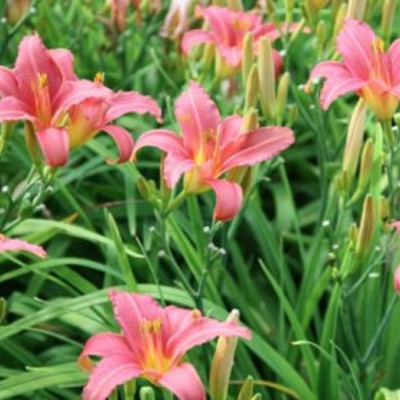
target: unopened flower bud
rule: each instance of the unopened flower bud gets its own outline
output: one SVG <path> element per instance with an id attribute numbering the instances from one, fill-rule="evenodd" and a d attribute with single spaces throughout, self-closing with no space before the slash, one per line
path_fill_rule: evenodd
<path id="1" fill-rule="evenodd" d="M 338 10 L 335 21 L 333 34 L 332 37 L 332 41 L 334 41 L 339 33 L 342 29 L 346 18 L 347 10 L 347 4 L 343 3 Z"/>
<path id="2" fill-rule="evenodd" d="M 343 162 L 343 171 L 347 171 L 348 177 L 350 182 L 354 176 L 357 167 L 364 134 L 366 121 L 367 112 L 367 108 L 366 104 L 364 100 L 360 99 L 352 114 L 349 124 L 347 134 L 347 139 L 344 153 Z"/>
<path id="3" fill-rule="evenodd" d="M 371 194 L 368 194 L 364 201 L 359 233 L 359 234 L 356 246 L 356 253 L 361 256 L 368 254 L 372 243 L 375 231 L 376 224 L 376 220 L 374 208 L 374 200 Z"/>
<path id="4" fill-rule="evenodd" d="M 156 399 L 154 391 L 150 386 L 145 386 L 140 389 L 140 400 L 154 400 Z"/>
<path id="5" fill-rule="evenodd" d="M 327 25 L 325 21 L 324 20 L 320 20 L 318 23 L 316 31 L 317 44 L 319 49 L 322 50 L 325 44 L 327 37 Z"/>
<path id="6" fill-rule="evenodd" d="M 254 52 L 253 35 L 250 31 L 249 33 L 247 33 L 244 39 L 243 45 L 242 78 L 243 84 L 247 84 L 248 75 L 249 75 L 251 69 L 254 64 Z"/>
<path id="7" fill-rule="evenodd" d="M 210 374 L 210 396 L 211 400 L 226 400 L 228 392 L 230 376 L 233 365 L 235 352 L 238 340 L 238 337 L 228 337 L 220 336 L 218 340 L 211 367 Z M 228 317 L 227 321 L 231 321 L 237 325 L 239 322 L 239 310 L 233 310 Z"/>
<path id="8" fill-rule="evenodd" d="M 359 179 L 359 187 L 364 188 L 367 184 L 369 180 L 371 172 L 373 166 L 374 150 L 374 144 L 372 139 L 368 139 L 364 145 L 364 146 L 361 158 L 360 170 Z"/>
<path id="9" fill-rule="evenodd" d="M 16 24 L 29 10 L 30 4 L 30 0 L 6 0 L 7 4 L 6 9 L 6 17 L 10 24 Z"/>
<path id="10" fill-rule="evenodd" d="M 299 114 L 298 108 L 297 105 L 292 104 L 288 106 L 287 117 L 287 126 L 292 127 L 296 122 L 298 118 Z"/>
<path id="11" fill-rule="evenodd" d="M 250 375 L 245 381 L 240 391 L 238 396 L 238 400 L 251 400 L 251 399 L 253 395 L 254 385 L 254 381 L 252 377 Z"/>
<path id="12" fill-rule="evenodd" d="M 244 112 L 246 113 L 251 108 L 256 108 L 257 104 L 258 97 L 259 85 L 258 73 L 257 64 L 254 64 L 251 69 L 247 77 L 246 87 L 245 102 Z"/>
<path id="13" fill-rule="evenodd" d="M 349 229 L 349 237 L 350 241 L 354 244 L 356 244 L 358 240 L 359 232 L 358 228 L 356 223 L 352 223 Z"/>
<path id="14" fill-rule="evenodd" d="M 240 133 L 246 133 L 255 129 L 258 127 L 258 111 L 254 108 L 250 108 L 244 116 L 242 124 L 240 131 Z"/>
<path id="15" fill-rule="evenodd" d="M 395 12 L 396 4 L 396 0 L 385 0 L 383 5 L 382 12 L 381 29 L 382 33 L 382 37 L 386 40 L 390 38 L 392 26 L 393 24 L 393 20 L 396 10 Z"/>
<path id="16" fill-rule="evenodd" d="M 396 270 L 394 278 L 394 282 L 395 288 L 399 295 L 400 295 L 400 266 L 398 266 Z"/>
<path id="17" fill-rule="evenodd" d="M 275 71 L 275 66 L 272 45 L 270 38 L 263 37 L 259 43 L 259 74 L 260 92 L 261 108 L 268 121 L 273 121 L 275 117 L 276 113 Z"/>
<path id="18" fill-rule="evenodd" d="M 363 20 L 365 13 L 367 4 L 367 0 L 349 0 L 348 8 L 347 10 L 346 19 L 352 19 Z"/>
<path id="19" fill-rule="evenodd" d="M 280 123 L 281 123 L 283 119 L 285 108 L 286 107 L 287 99 L 290 83 L 290 74 L 286 71 L 281 77 L 279 81 L 278 87 L 277 100 L 277 108 L 276 112 L 279 124 Z"/>
<path id="20" fill-rule="evenodd" d="M 145 200 L 150 202 L 153 198 L 155 193 L 156 187 L 155 189 L 155 184 L 153 181 L 149 181 L 144 178 L 144 177 L 140 176 L 137 181 L 137 187 L 141 195 Z"/>
<path id="21" fill-rule="evenodd" d="M 390 208 L 389 201 L 386 197 L 382 196 L 380 197 L 379 206 L 379 214 L 382 221 L 382 222 L 386 222 L 390 217 Z"/>
<path id="22" fill-rule="evenodd" d="M 235 11 L 243 11 L 244 9 L 243 5 L 242 0 L 227 0 L 227 4 L 228 8 L 229 8 Z"/>

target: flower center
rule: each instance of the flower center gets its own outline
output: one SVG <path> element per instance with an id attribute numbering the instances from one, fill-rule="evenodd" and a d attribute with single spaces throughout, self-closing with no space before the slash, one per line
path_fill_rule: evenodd
<path id="1" fill-rule="evenodd" d="M 48 77 L 47 73 L 38 73 L 36 80 L 32 84 L 32 90 L 34 95 L 36 112 L 37 117 L 45 127 L 46 126 L 50 125 L 52 117 L 52 113 L 50 97 Z"/>
<path id="2" fill-rule="evenodd" d="M 373 63 L 374 67 L 372 71 L 371 78 L 374 79 L 379 79 L 384 81 L 390 85 L 390 81 L 391 81 L 389 73 L 385 65 L 383 58 L 385 55 L 384 47 L 384 43 L 382 39 L 377 36 L 372 42 Z"/>

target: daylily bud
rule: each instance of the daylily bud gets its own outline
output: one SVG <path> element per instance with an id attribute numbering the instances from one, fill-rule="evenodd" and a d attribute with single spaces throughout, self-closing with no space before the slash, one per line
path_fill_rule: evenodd
<path id="1" fill-rule="evenodd" d="M 393 22 L 393 18 L 395 14 L 396 2 L 396 0 L 385 0 L 384 3 L 383 7 L 381 25 L 382 37 L 387 41 L 390 37 Z"/>
<path id="2" fill-rule="evenodd" d="M 18 22 L 28 11 L 30 6 L 30 0 L 6 0 L 7 2 L 6 13 L 6 17 L 9 23 L 14 24 Z"/>
<path id="3" fill-rule="evenodd" d="M 227 397 L 230 377 L 233 365 L 235 352 L 238 340 L 238 337 L 227 337 L 221 336 L 218 340 L 210 371 L 210 394 L 211 400 L 225 400 Z M 227 321 L 231 321 L 238 325 L 239 322 L 239 310 L 233 310 L 228 317 Z"/>
<path id="4" fill-rule="evenodd" d="M 327 35 L 327 25 L 325 21 L 321 20 L 318 23 L 317 27 L 316 32 L 317 43 L 319 51 L 323 51 L 322 50 L 324 47 L 326 41 Z"/>
<path id="5" fill-rule="evenodd" d="M 259 71 L 260 93 L 261 107 L 266 117 L 269 121 L 274 120 L 276 113 L 276 104 L 275 81 L 275 67 L 272 47 L 271 40 L 267 38 L 261 38 L 259 45 Z"/>
<path id="6" fill-rule="evenodd" d="M 155 394 L 153 388 L 149 386 L 145 386 L 140 389 L 140 400 L 154 400 L 156 399 Z"/>
<path id="7" fill-rule="evenodd" d="M 243 5 L 242 0 L 227 0 L 227 4 L 229 8 L 235 11 L 243 11 L 244 9 Z"/>
<path id="8" fill-rule="evenodd" d="M 292 104 L 288 106 L 287 119 L 287 126 L 291 127 L 294 125 L 298 118 L 299 114 L 298 107 L 294 104 Z"/>
<path id="9" fill-rule="evenodd" d="M 246 85 L 245 103 L 244 112 L 246 113 L 251 108 L 255 108 L 257 105 L 259 85 L 257 64 L 254 64 L 251 69 L 248 75 Z"/>
<path id="10" fill-rule="evenodd" d="M 211 43 L 207 43 L 204 47 L 202 58 L 202 69 L 204 73 L 211 70 L 214 61 L 216 56 L 215 53 L 215 45 Z"/>
<path id="11" fill-rule="evenodd" d="M 394 279 L 394 283 L 396 290 L 399 294 L 400 296 L 400 266 L 398 266 L 395 273 Z"/>
<path id="12" fill-rule="evenodd" d="M 262 395 L 259 393 L 258 393 L 252 397 L 251 400 L 262 400 Z"/>
<path id="13" fill-rule="evenodd" d="M 156 189 L 156 187 L 154 181 L 149 181 L 144 178 L 140 176 L 137 181 L 137 187 L 141 195 L 146 201 L 151 202 L 154 196 Z"/>
<path id="14" fill-rule="evenodd" d="M 246 34 L 246 35 L 244 39 L 243 46 L 243 51 L 242 74 L 242 80 L 244 84 L 246 84 L 250 70 L 252 67 L 254 63 L 254 53 L 253 34 L 251 33 Z"/>
<path id="15" fill-rule="evenodd" d="M 359 235 L 356 246 L 356 253 L 359 255 L 366 255 L 370 250 L 374 235 L 375 232 L 376 220 L 374 208 L 374 198 L 370 194 L 365 198 L 364 202 L 361 220 L 360 227 Z"/>
<path id="16" fill-rule="evenodd" d="M 283 117 L 286 105 L 288 92 L 289 91 L 290 81 L 290 76 L 289 72 L 285 72 L 281 77 L 279 81 L 277 97 L 277 110 L 276 112 L 279 124 L 283 119 Z"/>
<path id="17" fill-rule="evenodd" d="M 293 19 L 294 5 L 294 0 L 285 0 L 285 22 L 286 24 L 290 24 L 291 23 Z"/>
<path id="18" fill-rule="evenodd" d="M 332 37 L 332 41 L 334 41 L 339 33 L 342 29 L 346 18 L 347 8 L 347 4 L 343 3 L 340 7 L 336 15 L 333 34 Z"/>
<path id="19" fill-rule="evenodd" d="M 386 197 L 382 196 L 380 197 L 379 206 L 379 214 L 382 221 L 383 222 L 387 222 L 390 217 L 390 208 L 389 201 Z"/>
<path id="20" fill-rule="evenodd" d="M 251 131 L 257 128 L 258 126 L 258 113 L 257 109 L 253 108 L 250 108 L 244 116 L 242 124 L 240 131 L 240 133 L 246 133 Z"/>
<path id="21" fill-rule="evenodd" d="M 350 241 L 354 244 L 356 244 L 358 239 L 359 233 L 359 231 L 356 223 L 352 223 L 349 230 L 349 237 Z"/>
<path id="22" fill-rule="evenodd" d="M 237 400 L 251 400 L 251 399 L 253 395 L 254 381 L 252 377 L 250 375 L 245 381 L 239 393 Z"/>
<path id="23" fill-rule="evenodd" d="M 346 19 L 354 19 L 363 20 L 365 13 L 367 4 L 367 0 L 349 0 L 349 3 L 346 16 Z"/>
<path id="24" fill-rule="evenodd" d="M 371 171 L 373 166 L 374 150 L 374 143 L 371 138 L 365 142 L 361 158 L 359 178 L 359 182 L 358 186 L 363 189 L 365 188 L 369 180 Z"/>
<path id="25" fill-rule="evenodd" d="M 348 128 L 347 137 L 343 160 L 343 170 L 348 172 L 348 179 L 352 180 L 356 170 L 359 158 L 362 143 L 365 129 L 366 118 L 367 114 L 367 108 L 366 104 L 363 99 L 360 99 L 352 114 Z"/>
<path id="26" fill-rule="evenodd" d="M 162 28 L 160 32 L 161 36 L 168 37 L 174 39 L 178 37 L 184 33 L 187 29 L 189 25 L 189 20 L 191 8 L 193 1 L 191 0 L 172 0 Z"/>

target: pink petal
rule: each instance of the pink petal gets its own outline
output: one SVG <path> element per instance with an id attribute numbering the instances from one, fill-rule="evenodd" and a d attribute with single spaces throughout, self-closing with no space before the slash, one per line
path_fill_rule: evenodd
<path id="1" fill-rule="evenodd" d="M 343 56 L 344 63 L 353 75 L 361 79 L 368 79 L 371 70 L 373 70 L 373 51 L 372 46 L 376 36 L 370 27 L 364 22 L 356 20 L 347 20 L 342 30 L 339 34 L 337 40 L 337 50 Z"/>
<path id="2" fill-rule="evenodd" d="M 205 31 L 199 29 L 197 30 L 193 30 L 185 33 L 183 37 L 181 45 L 183 53 L 188 56 L 193 47 L 200 44 L 209 43 L 215 43 L 215 42 L 209 33 Z"/>
<path id="3" fill-rule="evenodd" d="M 198 152 L 203 140 L 204 135 L 211 132 L 216 132 L 220 119 L 219 112 L 214 103 L 202 87 L 197 83 L 191 80 L 189 87 L 178 99 L 175 106 L 175 112 L 176 118 L 181 128 L 183 135 L 184 146 L 192 150 L 195 155 Z"/>
<path id="4" fill-rule="evenodd" d="M 238 136 L 239 136 L 240 132 L 243 122 L 243 118 L 238 115 L 233 115 L 226 118 L 220 123 L 218 135 L 220 146 L 223 147 L 229 142 Z"/>
<path id="5" fill-rule="evenodd" d="M 395 86 L 400 84 L 400 39 L 398 39 L 393 42 L 388 51 L 388 55 L 390 62 L 391 66 L 390 70 L 392 71 L 392 77 L 393 85 Z"/>
<path id="6" fill-rule="evenodd" d="M 392 222 L 391 227 L 393 227 L 399 234 L 400 232 L 400 221 L 397 221 L 393 223 Z"/>
<path id="7" fill-rule="evenodd" d="M 166 318 L 169 322 L 169 332 L 174 332 L 168 341 L 167 346 L 167 350 L 173 359 L 179 360 L 187 351 L 196 346 L 203 344 L 220 336 L 228 337 L 233 336 L 242 337 L 248 339 L 252 336 L 250 331 L 246 328 L 238 325 L 231 321 L 226 321 L 222 322 L 206 317 L 200 316 L 190 310 L 184 310 L 174 307 L 167 307 L 165 310 L 167 316 Z M 240 191 L 239 185 L 226 181 L 219 181 L 226 190 L 225 182 L 238 186 Z"/>
<path id="8" fill-rule="evenodd" d="M 214 39 L 216 44 L 234 45 L 238 44 L 236 34 L 234 27 L 234 21 L 245 18 L 245 13 L 238 13 L 230 9 L 225 7 L 211 6 L 204 8 L 200 6 L 196 8 L 197 12 L 202 14 L 205 19 L 207 20 L 210 25 L 210 31 Z"/>
<path id="9" fill-rule="evenodd" d="M 26 105 L 16 98 L 12 97 L 6 97 L 0 100 L 0 122 L 7 121 L 12 121 L 25 120 L 34 121 L 35 119 L 33 115 L 30 112 Z"/>
<path id="10" fill-rule="evenodd" d="M 257 129 L 253 131 L 241 135 L 225 147 L 222 151 L 224 161 L 223 162 L 222 171 L 226 171 L 234 167 L 243 166 L 250 166 L 269 159 L 280 153 L 294 143 L 294 138 L 292 130 L 288 128 L 271 126 Z"/>
<path id="11" fill-rule="evenodd" d="M 196 166 L 195 161 L 189 157 L 186 151 L 170 151 L 164 161 L 164 177 L 166 181 L 169 188 L 173 188 L 177 183 L 181 175 L 187 172 L 191 169 Z"/>
<path id="12" fill-rule="evenodd" d="M 13 96 L 17 97 L 18 95 L 18 89 L 17 82 L 12 71 L 12 70 L 9 69 L 2 66 L 0 66 L 0 97 Z"/>
<path id="13" fill-rule="evenodd" d="M 106 114 L 105 119 L 106 124 L 126 114 L 134 112 L 140 114 L 148 113 L 154 116 L 160 120 L 161 118 L 161 110 L 157 103 L 149 96 L 144 96 L 139 93 L 135 92 L 118 92 L 113 95 L 109 101 L 108 99 L 109 108 Z"/>
<path id="14" fill-rule="evenodd" d="M 53 60 L 57 65 L 62 74 L 64 80 L 76 80 L 77 77 L 74 71 L 74 59 L 73 55 L 69 50 L 63 49 L 53 49 L 48 51 L 50 55 Z"/>
<path id="15" fill-rule="evenodd" d="M 109 125 L 101 128 L 101 130 L 109 134 L 114 140 L 119 150 L 119 157 L 117 161 L 108 160 L 112 163 L 118 162 L 116 163 L 123 163 L 129 161 L 133 153 L 134 146 L 134 142 L 131 136 L 128 131 L 121 127 L 113 125 Z"/>
<path id="16" fill-rule="evenodd" d="M 321 94 L 321 108 L 328 109 L 332 102 L 344 94 L 358 90 L 367 84 L 367 81 L 362 80 L 357 77 L 352 75 L 345 65 L 335 62 L 322 62 L 313 69 L 311 73 L 311 78 L 320 77 L 326 77 L 327 79 L 324 84 Z"/>
<path id="17" fill-rule="evenodd" d="M 243 195 L 242 188 L 236 183 L 225 180 L 211 180 L 206 182 L 213 188 L 216 196 L 216 205 L 214 211 L 214 219 L 221 221 L 226 221 L 230 220 L 236 216 L 240 210 L 243 200 Z"/>
<path id="18" fill-rule="evenodd" d="M 220 53 L 223 59 L 231 66 L 235 68 L 239 67 L 241 65 L 243 54 L 242 48 L 240 47 L 227 46 L 223 44 L 218 44 L 217 46 Z"/>
<path id="19" fill-rule="evenodd" d="M 37 140 L 42 152 L 46 164 L 51 167 L 59 167 L 64 165 L 68 162 L 69 154 L 69 137 L 66 129 L 62 128 L 57 128 L 51 127 L 36 133 Z"/>
<path id="20" fill-rule="evenodd" d="M 394 283 L 396 291 L 400 294 L 400 266 L 398 266 L 395 273 L 394 279 Z"/>
<path id="21" fill-rule="evenodd" d="M 145 295 L 133 294 L 111 290 L 109 294 L 113 307 L 116 319 L 123 330 L 129 343 L 133 348 L 137 348 L 141 338 L 140 329 L 141 323 L 144 319 L 151 320 L 163 317 L 163 310 L 151 296 Z"/>
<path id="22" fill-rule="evenodd" d="M 106 400 L 111 393 L 113 389 L 119 385 L 139 376 L 141 372 L 141 369 L 132 357 L 125 355 L 112 355 L 104 358 L 98 363 L 90 375 L 88 382 L 84 388 L 83 393 L 83 400 Z"/>
<path id="23" fill-rule="evenodd" d="M 19 85 L 19 91 L 22 99 L 28 103 L 32 103 L 34 100 L 33 98 L 32 85 L 38 81 L 38 77 L 42 74 L 46 74 L 48 79 L 49 90 L 51 98 L 55 97 L 60 89 L 63 80 L 62 75 L 57 65 L 51 57 L 49 51 L 46 49 L 38 35 L 32 35 L 23 38 L 19 46 L 18 56 L 16 62 L 14 73 Z"/>
<path id="24" fill-rule="evenodd" d="M 135 153 L 139 150 L 145 147 L 154 147 L 159 149 L 167 153 L 172 151 L 183 150 L 183 142 L 182 138 L 178 136 L 175 132 L 167 130 L 161 129 L 152 130 L 145 133 L 140 136 L 135 145 Z"/>
<path id="25" fill-rule="evenodd" d="M 188 363 L 183 363 L 165 373 L 159 381 L 159 384 L 163 386 L 173 393 L 180 400 L 206 400 L 206 394 L 202 383 L 196 371 L 192 365 Z"/>
<path id="26" fill-rule="evenodd" d="M 0 234 L 0 253 L 7 252 L 12 252 L 25 251 L 36 255 L 41 258 L 46 258 L 47 254 L 45 250 L 41 247 L 36 245 L 31 244 L 25 241 L 17 239 L 9 239 Z"/>
<path id="27" fill-rule="evenodd" d="M 122 335 L 114 333 L 100 333 L 90 338 L 86 343 L 79 357 L 80 358 L 90 356 L 95 356 L 106 357 L 112 355 L 132 355 L 132 350 L 126 340 Z"/>

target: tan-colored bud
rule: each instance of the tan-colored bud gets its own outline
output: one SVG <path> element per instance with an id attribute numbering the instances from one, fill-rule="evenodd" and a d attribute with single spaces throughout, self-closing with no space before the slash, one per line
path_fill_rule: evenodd
<path id="1" fill-rule="evenodd" d="M 243 11 L 244 9 L 243 5 L 242 0 L 227 0 L 227 4 L 230 9 L 237 11 Z"/>
<path id="2" fill-rule="evenodd" d="M 353 178 L 357 167 L 364 135 L 366 121 L 367 111 L 367 107 L 365 101 L 362 99 L 360 99 L 357 104 L 352 114 L 349 124 L 347 134 L 347 138 L 344 152 L 343 163 L 343 170 L 347 172 L 349 180 Z"/>
<path id="3" fill-rule="evenodd" d="M 246 84 L 248 77 L 249 74 L 251 69 L 254 64 L 255 59 L 254 54 L 254 50 L 253 35 L 251 32 L 246 34 L 244 39 L 243 46 L 243 50 L 242 73 L 242 80 L 243 84 Z"/>
<path id="4" fill-rule="evenodd" d="M 375 147 L 374 143 L 372 139 L 368 139 L 365 143 L 362 153 L 360 167 L 359 180 L 358 187 L 365 188 L 370 178 L 370 175 L 373 167 Z"/>
<path id="5" fill-rule="evenodd" d="M 352 19 L 363 20 L 365 13 L 367 4 L 367 0 L 349 0 L 348 8 L 347 10 L 346 19 Z"/>
<path id="6" fill-rule="evenodd" d="M 356 223 L 352 223 L 349 229 L 349 238 L 351 242 L 355 245 L 357 243 L 359 232 L 359 230 Z"/>
<path id="7" fill-rule="evenodd" d="M 393 19 L 396 12 L 396 4 L 397 4 L 396 0 L 384 0 L 384 2 L 382 12 L 381 28 L 382 36 L 387 41 L 390 37 L 393 23 Z"/>
<path id="8" fill-rule="evenodd" d="M 283 120 L 284 113 L 287 101 L 287 98 L 290 85 L 290 74 L 289 72 L 285 72 L 281 77 L 279 81 L 278 87 L 277 100 L 277 107 L 276 111 L 277 119 L 278 124 L 280 124 Z"/>
<path id="9" fill-rule="evenodd" d="M 320 20 L 317 25 L 316 34 L 318 49 L 321 50 L 323 49 L 326 42 L 327 36 L 327 25 L 325 21 L 324 20 Z"/>
<path id="10" fill-rule="evenodd" d="M 244 109 L 245 114 L 252 108 L 256 108 L 257 106 L 259 87 L 258 71 L 257 64 L 254 64 L 251 69 L 248 75 L 246 85 L 245 104 Z"/>
<path id="11" fill-rule="evenodd" d="M 246 133 L 255 129 L 258 127 L 258 113 L 257 109 L 253 108 L 250 108 L 246 113 L 244 116 L 240 131 L 240 133 Z"/>
<path id="12" fill-rule="evenodd" d="M 379 215 L 381 219 L 384 223 L 389 220 L 390 216 L 390 206 L 389 201 L 385 196 L 381 196 L 379 202 Z"/>
<path id="13" fill-rule="evenodd" d="M 238 398 L 237 400 L 251 400 L 251 399 L 253 395 L 254 385 L 254 381 L 252 377 L 250 375 L 245 381 L 239 393 Z"/>
<path id="14" fill-rule="evenodd" d="M 337 12 L 335 20 L 334 29 L 332 37 L 332 41 L 334 42 L 335 41 L 337 36 L 342 29 L 346 18 L 347 10 L 347 4 L 343 3 L 339 8 Z"/>
<path id="15" fill-rule="evenodd" d="M 238 338 L 233 336 L 229 337 L 220 336 L 218 340 L 216 348 L 211 366 L 209 383 L 210 389 L 210 396 L 211 400 L 226 400 L 228 392 L 230 376 L 233 365 L 234 357 L 238 340 Z M 227 320 L 239 324 L 239 310 L 233 310 L 230 314 Z"/>
<path id="16" fill-rule="evenodd" d="M 272 43 L 269 38 L 263 37 L 259 43 L 259 74 L 260 92 L 261 108 L 265 116 L 269 122 L 273 121 L 275 119 L 276 111 L 276 99 L 275 76 L 275 68 L 273 54 Z"/>
<path id="17" fill-rule="evenodd" d="M 6 17 L 9 23 L 14 24 L 15 24 L 28 12 L 30 5 L 30 0 L 5 0 L 7 4 L 6 9 Z"/>
<path id="18" fill-rule="evenodd" d="M 359 231 L 359 234 L 356 246 L 356 253 L 362 256 L 367 254 L 370 250 L 372 242 L 374 237 L 376 224 L 376 220 L 374 206 L 374 200 L 371 194 L 368 194 L 365 199 L 364 202 Z"/>

